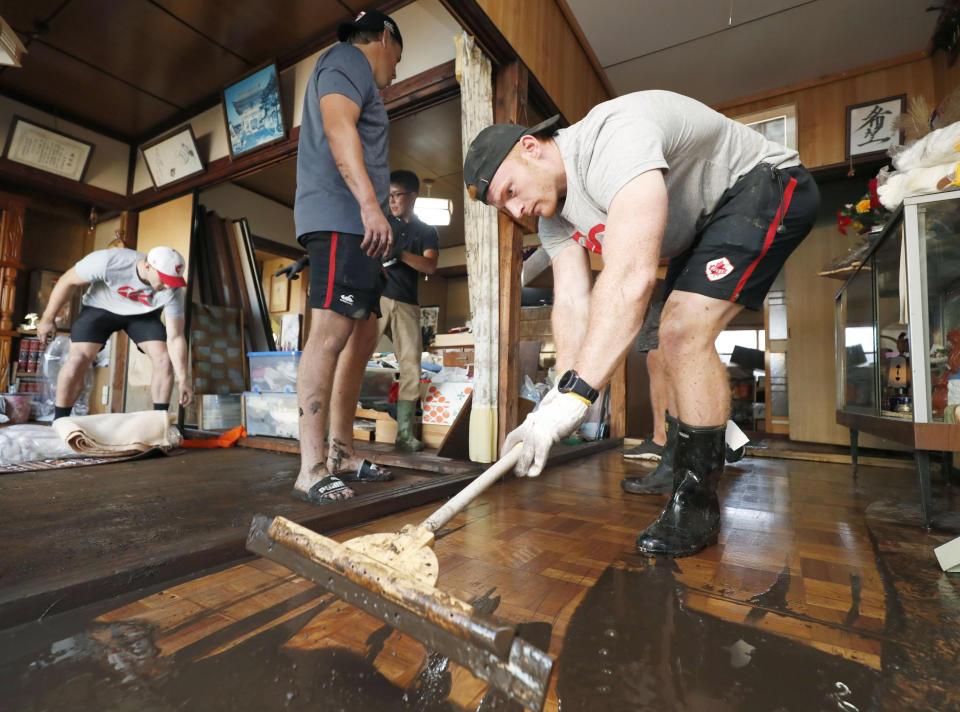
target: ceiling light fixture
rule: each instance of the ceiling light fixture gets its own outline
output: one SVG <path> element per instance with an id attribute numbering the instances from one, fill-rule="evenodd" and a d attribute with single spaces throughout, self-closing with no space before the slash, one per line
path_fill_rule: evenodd
<path id="1" fill-rule="evenodd" d="M 427 189 L 427 197 L 417 197 L 414 207 L 414 212 L 420 220 L 429 225 L 438 226 L 446 226 L 450 224 L 453 207 L 452 200 L 429 197 L 434 180 L 424 178 L 423 182 Z"/>
<path id="2" fill-rule="evenodd" d="M 17 67 L 21 67 L 20 60 L 22 55 L 26 53 L 26 49 L 13 29 L 1 16 L 0 19 L 0 65 L 4 65 Z"/>

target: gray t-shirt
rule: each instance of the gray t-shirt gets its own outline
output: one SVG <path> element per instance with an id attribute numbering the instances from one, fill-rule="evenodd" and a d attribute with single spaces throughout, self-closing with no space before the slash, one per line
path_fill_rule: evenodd
<path id="1" fill-rule="evenodd" d="M 552 259 L 570 244 L 571 239 L 593 252 L 601 253 L 608 210 L 615 195 L 629 181 L 648 170 L 663 169 L 668 196 L 668 216 L 660 256 L 671 257 L 680 254 L 692 244 L 698 220 L 713 211 L 723 193 L 761 161 L 783 168 L 800 164 L 797 152 L 770 141 L 746 126 L 728 118 L 693 99 L 669 91 L 653 90 L 633 93 L 596 105 L 582 120 L 558 132 L 555 137 L 566 169 L 567 194 L 555 216 L 539 219 L 540 240 Z"/>
<path id="2" fill-rule="evenodd" d="M 342 94 L 361 108 L 357 129 L 361 142 L 365 167 L 381 206 L 386 213 L 389 196 L 388 117 L 369 62 L 359 48 L 346 43 L 339 43 L 321 55 L 307 84 L 298 144 L 297 185 L 294 213 L 297 237 L 316 231 L 336 231 L 357 234 L 364 233 L 359 204 L 347 186 L 334 160 L 323 125 L 319 102 L 322 97 L 331 94 Z"/>
<path id="3" fill-rule="evenodd" d="M 76 263 L 75 270 L 79 278 L 90 285 L 84 294 L 82 300 L 82 305 L 102 309 L 120 315 L 141 315 L 163 308 L 166 318 L 185 318 L 183 288 L 168 288 L 158 292 L 139 278 L 136 267 L 139 260 L 147 258 L 145 254 L 127 248 L 112 248 L 92 252 Z"/>

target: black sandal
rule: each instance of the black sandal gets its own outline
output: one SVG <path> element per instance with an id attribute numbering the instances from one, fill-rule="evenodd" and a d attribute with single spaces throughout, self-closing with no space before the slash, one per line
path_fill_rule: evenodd
<path id="1" fill-rule="evenodd" d="M 357 495 L 348 488 L 340 478 L 332 475 L 327 475 L 310 487 L 307 493 L 297 489 L 293 489 L 293 496 L 297 499 L 314 504 L 325 504 L 345 500 Z M 343 492 L 345 496 L 338 496 Z"/>
<path id="2" fill-rule="evenodd" d="M 345 482 L 361 482 L 365 483 L 380 482 L 384 482 L 393 480 L 393 474 L 388 470 L 382 469 L 376 464 L 365 459 L 362 459 L 356 471 L 352 473 L 344 472 L 339 472 L 335 475 Z"/>

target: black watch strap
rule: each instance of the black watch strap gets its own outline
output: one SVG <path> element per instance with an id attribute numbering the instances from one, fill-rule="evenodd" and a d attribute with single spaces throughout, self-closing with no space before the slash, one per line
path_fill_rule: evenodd
<path id="1" fill-rule="evenodd" d="M 593 388 L 582 379 L 572 368 L 560 376 L 557 387 L 559 392 L 573 394 L 592 404 L 599 398 L 599 391 Z"/>

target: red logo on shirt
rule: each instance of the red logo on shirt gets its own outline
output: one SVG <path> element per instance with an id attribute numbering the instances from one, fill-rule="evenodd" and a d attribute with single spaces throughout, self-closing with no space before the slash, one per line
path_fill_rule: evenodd
<path id="1" fill-rule="evenodd" d="M 583 247 L 594 253 L 602 255 L 602 245 L 600 241 L 603 237 L 605 229 L 605 224 L 598 224 L 589 230 L 587 237 L 578 231 L 573 234 L 571 238 Z"/>
<path id="2" fill-rule="evenodd" d="M 723 278 L 732 272 L 734 268 L 730 261 L 725 257 L 706 263 L 705 273 L 709 281 L 716 281 Z"/>
<path id="3" fill-rule="evenodd" d="M 119 287 L 117 291 L 120 295 L 132 301 L 140 303 L 148 306 L 152 306 L 152 295 L 149 295 L 141 290 L 135 290 L 129 286 Z"/>

